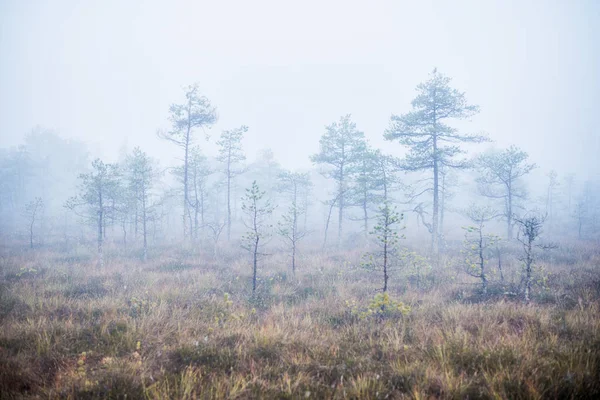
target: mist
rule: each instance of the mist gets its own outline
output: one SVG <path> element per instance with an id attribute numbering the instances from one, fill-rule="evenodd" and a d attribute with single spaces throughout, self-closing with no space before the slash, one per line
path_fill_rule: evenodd
<path id="1" fill-rule="evenodd" d="M 492 398 L 532 397 L 534 392 L 550 398 L 598 393 L 598 260 L 600 247 L 600 4 L 594 1 L 0 1 L 0 350 L 34 328 L 21 326 L 19 320 L 56 316 L 56 325 L 96 306 L 99 312 L 76 322 L 76 330 L 96 329 L 99 336 L 29 356 L 52 360 L 52 373 L 43 361 L 30 368 L 14 354 L 0 352 L 0 359 L 22 371 L 18 377 L 0 368 L 0 391 L 17 397 L 470 397 L 474 388 Z M 460 318 L 478 353 L 501 352 L 483 339 L 483 328 L 499 321 L 523 321 L 520 333 L 545 323 L 547 333 L 571 324 L 566 346 L 593 358 L 571 360 L 572 370 L 547 371 L 526 379 L 515 370 L 494 373 L 476 361 L 469 367 L 452 366 L 456 375 L 441 383 L 422 371 L 439 371 L 451 368 L 422 356 L 462 338 L 441 339 L 424 327 L 438 309 L 445 313 L 434 329 L 459 336 L 452 323 Z M 523 371 L 531 370 L 535 345 L 553 347 L 551 336 L 521 342 L 523 338 L 499 322 L 503 337 L 520 351 Z M 303 352 L 288 348 L 291 341 L 323 350 L 310 332 L 320 332 L 337 355 L 311 355 L 310 368 L 295 363 Z M 170 344 L 160 345 L 168 329 L 143 333 L 140 324 L 163 326 L 196 317 Z M 382 347 L 383 358 L 358 361 L 373 349 L 365 347 L 365 339 Z M 249 336 L 275 325 L 258 351 Z M 296 380 L 295 386 L 259 374 L 270 369 Z M 586 313 L 589 326 L 572 321 L 576 312 Z M 168 383 L 188 379 L 191 393 Z M 384 332 L 403 344 L 376 342 Z M 567 355 L 548 355 L 547 363 L 566 361 Z M 356 348 L 338 349 L 347 340 L 356 340 Z M 506 382 L 525 380 L 513 393 Z M 282 348 L 299 357 L 295 362 L 285 359 Z M 402 352 L 408 369 L 397 372 Z M 498 380 L 477 381 L 482 371 Z M 561 376 L 577 377 L 568 389 Z M 461 374 L 474 378 L 472 384 L 461 383 Z M 52 337 L 52 325 L 37 328 Z M 55 376 L 69 376 L 63 388 Z M 68 370 L 69 363 L 79 365 L 78 373 Z"/>

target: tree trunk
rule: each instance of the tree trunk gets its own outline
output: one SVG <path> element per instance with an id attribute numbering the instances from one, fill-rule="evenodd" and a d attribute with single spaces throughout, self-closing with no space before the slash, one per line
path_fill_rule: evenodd
<path id="1" fill-rule="evenodd" d="M 529 303 L 530 299 L 532 275 L 532 266 L 533 262 L 532 251 L 532 239 L 528 237 L 528 243 L 526 251 L 526 276 L 525 289 L 524 294 L 525 302 Z"/>
<path id="2" fill-rule="evenodd" d="M 142 204 L 143 210 L 142 208 L 143 220 L 142 226 L 143 230 L 143 261 L 146 262 L 147 260 L 147 225 L 146 204 L 146 196 L 144 191 L 142 198 Z"/>
<path id="3" fill-rule="evenodd" d="M 33 243 L 33 233 L 34 219 L 32 219 L 30 226 L 30 247 L 32 250 L 34 246 Z"/>
<path id="4" fill-rule="evenodd" d="M 229 161 L 228 160 L 227 179 L 227 240 L 230 241 L 231 239 L 231 176 L 230 172 Z"/>
<path id="5" fill-rule="evenodd" d="M 328 231 L 329 226 L 332 212 L 334 206 L 336 202 L 334 198 L 334 200 L 331 204 L 329 210 L 326 221 L 324 234 L 323 249 L 325 248 L 327 239 Z"/>
<path id="6" fill-rule="evenodd" d="M 340 186 L 339 200 L 338 207 L 338 246 L 341 246 L 342 241 L 343 221 L 343 212 L 344 206 L 343 189 L 341 185 Z"/>
<path id="7" fill-rule="evenodd" d="M 496 253 L 497 251 L 498 263 L 498 268 L 500 276 L 500 279 L 503 283 L 504 279 L 502 265 L 501 253 L 499 248 L 497 246 Z"/>
<path id="8" fill-rule="evenodd" d="M 103 207 L 101 193 L 100 196 L 100 207 L 98 213 L 98 235 L 97 239 L 98 255 L 98 265 L 101 269 L 104 265 L 103 252 L 104 226 L 103 228 L 104 222 Z"/>
<path id="9" fill-rule="evenodd" d="M 339 210 L 338 215 L 338 247 L 341 246 L 342 239 L 343 221 L 343 210 L 345 205 L 344 202 L 344 190 L 345 186 L 344 167 L 343 163 L 340 167 L 339 191 L 338 196 L 338 206 Z M 342 151 L 342 157 L 343 155 L 343 149 Z"/>
<path id="10" fill-rule="evenodd" d="M 368 222 L 367 197 L 367 193 L 365 192 L 363 200 L 362 209 L 363 207 L 363 218 L 364 220 L 363 227 L 365 239 L 368 238 Z"/>
<path id="11" fill-rule="evenodd" d="M 295 276 L 296 265 L 295 261 L 296 251 L 296 242 L 295 237 L 294 240 L 292 242 L 292 267 L 293 273 Z"/>
<path id="12" fill-rule="evenodd" d="M 252 285 L 253 295 L 256 291 L 257 271 L 257 261 L 258 253 L 259 237 L 257 234 L 255 241 L 253 256 L 253 287 Z"/>
<path id="13" fill-rule="evenodd" d="M 507 211 L 506 215 L 507 221 L 507 240 L 511 240 L 513 236 L 512 221 L 513 216 L 512 213 L 512 195 L 513 197 L 512 189 L 512 185 L 509 181 L 508 187 L 508 191 L 507 196 L 508 194 L 507 205 Z"/>
<path id="14" fill-rule="evenodd" d="M 442 187 L 440 206 L 440 213 L 439 232 L 441 237 L 443 238 L 444 236 L 444 217 L 445 213 L 446 191 L 446 172 L 444 172 L 441 177 L 442 179 L 441 187 Z M 443 247 L 443 242 L 442 245 Z"/>
<path id="15" fill-rule="evenodd" d="M 189 206 L 188 183 L 188 163 L 189 149 L 191 129 L 190 112 L 190 105 L 188 105 L 188 120 L 187 129 L 184 146 L 185 146 L 184 165 L 184 193 L 183 216 L 183 230 L 184 242 L 188 237 L 188 222 L 187 220 L 189 212 Z"/>
<path id="16" fill-rule="evenodd" d="M 482 283 L 482 293 L 484 296 L 487 295 L 487 279 L 485 273 L 485 261 L 483 253 L 483 235 L 482 231 L 483 227 L 483 224 L 479 224 L 479 255 L 480 271 L 480 275 Z"/>
<path id="17" fill-rule="evenodd" d="M 296 247 L 297 235 L 298 227 L 297 229 L 298 222 L 297 195 L 298 197 L 297 189 L 297 185 L 294 181 L 293 202 L 293 215 L 292 238 L 292 268 L 294 276 L 296 267 L 295 262 Z"/>
<path id="18" fill-rule="evenodd" d="M 436 259 L 439 254 L 439 239 L 438 235 L 439 213 L 439 168 L 437 156 L 437 140 L 434 135 L 433 142 L 433 150 L 434 154 L 433 165 L 433 202 L 432 225 L 432 242 L 431 249 Z"/>
<path id="19" fill-rule="evenodd" d="M 384 282 L 383 290 L 384 294 L 387 290 L 388 286 L 388 279 L 387 262 L 388 254 L 387 247 L 387 243 L 388 239 L 386 234 L 383 252 L 383 262 Z"/>

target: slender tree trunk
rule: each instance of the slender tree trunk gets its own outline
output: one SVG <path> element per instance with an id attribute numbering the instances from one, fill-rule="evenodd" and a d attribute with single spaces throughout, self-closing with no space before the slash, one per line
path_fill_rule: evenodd
<path id="1" fill-rule="evenodd" d="M 253 255 L 253 287 L 252 285 L 253 295 L 256 291 L 257 271 L 257 263 L 258 253 L 259 237 L 257 234 L 255 241 Z"/>
<path id="2" fill-rule="evenodd" d="M 30 226 L 30 248 L 32 249 L 34 248 L 33 241 L 33 235 L 34 219 L 32 219 Z"/>
<path id="3" fill-rule="evenodd" d="M 325 228 L 323 245 L 323 249 L 325 248 L 327 239 L 329 224 L 330 224 L 331 216 L 333 208 L 334 207 L 336 202 L 335 199 L 333 200 L 329 208 L 329 210 L 326 221 Z"/>
<path id="4" fill-rule="evenodd" d="M 502 265 L 502 261 L 500 248 L 498 247 L 497 246 L 496 251 L 498 259 L 498 268 L 500 276 L 500 279 L 503 283 L 504 279 Z"/>
<path id="5" fill-rule="evenodd" d="M 342 241 L 343 221 L 344 200 L 343 191 L 343 186 L 340 184 L 339 200 L 338 205 L 338 246 L 341 246 Z"/>
<path id="6" fill-rule="evenodd" d="M 533 264 L 532 249 L 532 241 L 529 237 L 526 250 L 526 275 L 525 290 L 524 294 L 525 302 L 530 302 L 530 298 L 532 278 L 532 268 Z"/>
<path id="7" fill-rule="evenodd" d="M 432 251 L 436 258 L 439 254 L 439 239 L 438 235 L 439 217 L 439 170 L 437 150 L 437 139 L 435 135 L 433 138 L 433 150 L 434 154 L 433 165 L 433 202 L 432 225 Z M 436 125 L 434 121 L 434 126 Z"/>
<path id="8" fill-rule="evenodd" d="M 365 191 L 364 195 L 362 207 L 363 209 L 363 221 L 364 219 L 363 227 L 365 239 L 368 237 L 368 221 L 367 198 L 367 194 Z"/>
<path id="9" fill-rule="evenodd" d="M 253 227 L 255 238 L 254 244 L 253 259 L 253 296 L 255 293 L 256 289 L 257 271 L 257 267 L 258 249 L 260 237 L 258 230 L 257 219 L 258 207 L 256 198 L 254 196 L 253 201 L 254 208 L 253 219 Z"/>
<path id="10" fill-rule="evenodd" d="M 137 244 L 138 232 L 139 213 L 138 208 L 138 201 L 139 197 L 138 192 L 139 190 L 138 185 L 136 185 L 134 194 L 135 198 L 134 207 L 134 240 Z"/>
<path id="11" fill-rule="evenodd" d="M 444 218 L 445 214 L 446 192 L 446 172 L 445 172 L 441 174 L 441 181 L 442 179 L 441 188 L 442 188 L 441 193 L 440 210 L 440 214 L 439 233 L 442 238 L 444 237 Z"/>
<path id="12" fill-rule="evenodd" d="M 507 236 L 508 240 L 511 240 L 513 236 L 513 223 L 512 204 L 513 198 L 512 200 L 513 195 L 512 190 L 512 182 L 509 181 L 507 188 L 507 211 L 506 215 L 507 221 Z"/>
<path id="13" fill-rule="evenodd" d="M 345 204 L 344 203 L 344 195 L 345 183 L 344 168 L 344 164 L 341 164 L 340 167 L 339 183 L 338 204 L 339 211 L 338 214 L 338 247 L 341 246 L 342 239 L 343 223 L 343 212 Z M 342 157 L 344 157 L 344 152 L 342 148 Z"/>
<path id="14" fill-rule="evenodd" d="M 229 242 L 231 239 L 231 176 L 229 163 L 230 163 L 228 160 L 227 179 L 227 238 Z"/>
<path id="15" fill-rule="evenodd" d="M 483 253 L 483 235 L 482 231 L 484 225 L 480 224 L 479 229 L 479 251 L 480 273 L 482 284 L 482 293 L 485 297 L 487 294 L 487 278 L 485 274 L 485 261 Z"/>
<path id="16" fill-rule="evenodd" d="M 146 204 L 146 198 L 145 191 L 142 196 L 142 207 L 143 207 L 142 211 L 143 217 L 142 227 L 143 231 L 143 261 L 146 262 L 147 260 L 147 225 Z"/>
<path id="17" fill-rule="evenodd" d="M 297 223 L 298 218 L 297 199 L 297 185 L 294 181 L 293 192 L 293 215 L 292 238 L 292 266 L 293 274 L 295 275 L 296 264 L 295 263 L 296 247 L 297 235 L 298 227 L 297 229 L 298 221 Z"/>
<path id="18" fill-rule="evenodd" d="M 296 240 L 295 237 L 292 241 L 292 267 L 293 273 L 295 276 L 296 264 L 295 260 L 296 252 Z"/>
<path id="19" fill-rule="evenodd" d="M 189 216 L 189 206 L 188 173 L 188 167 L 189 149 L 191 129 L 191 124 L 190 117 L 191 109 L 190 111 L 191 104 L 188 104 L 188 118 L 187 129 L 184 146 L 185 146 L 184 163 L 184 193 L 183 216 L 183 232 L 184 240 L 187 239 L 189 234 L 188 229 L 188 223 L 187 219 Z"/>
<path id="20" fill-rule="evenodd" d="M 99 203 L 97 227 L 98 229 L 97 245 L 98 249 L 98 265 L 101 269 L 104 266 L 103 249 L 104 231 L 105 233 L 104 224 L 104 215 L 102 193 L 100 189 L 99 194 Z"/>
<path id="21" fill-rule="evenodd" d="M 384 294 L 387 290 L 388 286 L 388 273 L 387 269 L 388 257 L 388 251 L 387 249 L 388 243 L 387 233 L 386 236 L 384 243 L 383 256 L 383 263 L 384 281 L 384 285 L 383 290 Z M 387 216 L 386 219 L 387 221 Z"/>

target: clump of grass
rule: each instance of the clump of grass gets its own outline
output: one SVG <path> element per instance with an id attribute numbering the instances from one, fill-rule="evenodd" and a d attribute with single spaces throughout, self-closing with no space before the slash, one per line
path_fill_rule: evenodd
<path id="1" fill-rule="evenodd" d="M 101 277 L 91 277 L 88 282 L 82 283 L 75 283 L 66 287 L 63 291 L 63 295 L 68 298 L 92 298 L 92 299 L 104 297 L 108 294 L 108 290 L 105 286 L 105 278 Z"/>
<path id="2" fill-rule="evenodd" d="M 12 313 L 17 316 L 21 315 L 25 315 L 28 311 L 29 307 L 22 301 L 18 297 L 14 295 L 6 284 L 0 283 L 0 322 Z"/>
<path id="3" fill-rule="evenodd" d="M 196 344 L 189 346 L 182 347 L 171 352 L 170 357 L 170 368 L 175 371 L 182 371 L 189 366 L 202 367 L 206 370 L 219 371 L 226 372 L 230 371 L 237 366 L 237 358 L 235 353 L 232 348 L 216 346 L 215 344 L 208 344 L 201 342 L 197 342 Z"/>

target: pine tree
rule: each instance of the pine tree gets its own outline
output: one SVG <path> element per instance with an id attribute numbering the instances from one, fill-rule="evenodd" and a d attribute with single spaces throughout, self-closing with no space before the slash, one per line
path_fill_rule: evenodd
<path id="1" fill-rule="evenodd" d="M 518 205 L 516 201 L 526 199 L 526 192 L 520 185 L 520 178 L 531 172 L 537 165 L 527 163 L 528 154 L 514 146 L 510 146 L 509 148 L 502 151 L 493 151 L 479 156 L 476 162 L 480 175 L 477 179 L 479 186 L 480 193 L 487 198 L 500 199 L 504 201 L 504 215 L 507 225 L 507 239 L 512 239 L 513 233 L 515 209 Z"/>
<path id="2" fill-rule="evenodd" d="M 104 257 L 103 248 L 105 233 L 105 227 L 106 219 L 114 215 L 115 211 L 115 204 L 121 192 L 119 170 L 117 165 L 113 164 L 106 164 L 99 159 L 92 161 L 92 171 L 86 174 L 80 174 L 79 196 L 70 198 L 65 205 L 70 209 L 94 223 L 97 229 L 97 239 L 98 267 L 104 267 Z M 84 209 L 83 213 L 78 213 L 78 209 Z"/>
<path id="3" fill-rule="evenodd" d="M 232 211 L 231 208 L 231 186 L 233 178 L 244 171 L 238 164 L 247 158 L 242 151 L 241 140 L 248 129 L 246 126 L 242 126 L 236 129 L 223 131 L 220 139 L 217 143 L 219 147 L 219 154 L 217 158 L 220 162 L 224 164 L 224 169 L 226 181 L 227 195 L 227 239 L 230 240 L 231 236 Z"/>
<path id="4" fill-rule="evenodd" d="M 348 206 L 346 199 L 349 194 L 350 184 L 355 174 L 361 155 L 364 150 L 365 144 L 364 133 L 357 130 L 355 123 L 350 120 L 351 116 L 347 115 L 340 118 L 340 122 L 335 122 L 326 127 L 326 131 L 320 140 L 320 152 L 311 156 L 311 162 L 327 167 L 321 172 L 324 177 L 333 179 L 336 184 L 336 196 L 329 202 L 332 208 L 335 204 L 338 209 L 338 245 L 341 244 L 343 228 L 344 211 Z"/>
<path id="5" fill-rule="evenodd" d="M 379 209 L 377 216 L 377 223 L 370 234 L 374 236 L 378 246 L 381 247 L 379 251 L 367 253 L 364 257 L 363 267 L 373 270 L 379 270 L 383 275 L 383 286 L 382 290 L 384 293 L 388 291 L 389 272 L 393 266 L 392 261 L 397 252 L 397 246 L 400 239 L 405 237 L 397 232 L 405 227 L 397 227 L 403 221 L 403 214 L 399 214 L 396 210 L 396 207 L 391 206 L 387 200 Z"/>
<path id="6" fill-rule="evenodd" d="M 125 163 L 126 179 L 134 210 L 134 217 L 135 231 L 137 236 L 138 226 L 141 221 L 143 246 L 143 260 L 146 261 L 148 254 L 148 238 L 149 230 L 148 223 L 156 218 L 154 206 L 151 200 L 152 191 L 158 177 L 158 173 L 154 165 L 156 163 L 149 156 L 138 147 L 135 147 L 131 154 L 127 155 Z"/>
<path id="7" fill-rule="evenodd" d="M 497 215 L 496 211 L 488 207 L 480 207 L 473 205 L 466 212 L 467 216 L 473 224 L 463 228 L 465 231 L 465 238 L 463 242 L 463 253 L 465 258 L 466 268 L 466 273 L 480 280 L 482 293 L 485 297 L 488 292 L 488 280 L 487 265 L 490 254 L 495 248 L 499 240 L 498 236 L 491 234 L 485 233 L 484 229 L 486 223 L 494 219 Z"/>
<path id="8" fill-rule="evenodd" d="M 432 191 L 433 195 L 433 208 L 431 225 L 432 247 L 433 254 L 438 254 L 439 250 L 440 171 L 443 167 L 452 168 L 466 168 L 470 164 L 465 160 L 457 160 L 456 157 L 464 152 L 458 144 L 465 143 L 479 143 L 487 140 L 485 136 L 477 135 L 461 134 L 447 123 L 451 120 L 466 119 L 478 113 L 479 107 L 467 103 L 464 93 L 458 91 L 449 86 L 451 79 L 434 70 L 430 76 L 429 80 L 417 86 L 418 95 L 412 102 L 413 111 L 400 115 L 392 115 L 390 126 L 386 131 L 384 137 L 388 140 L 397 140 L 403 145 L 409 147 L 409 152 L 404 161 L 402 167 L 408 171 L 431 171 L 433 175 Z"/>
<path id="9" fill-rule="evenodd" d="M 248 230 L 242 239 L 242 247 L 252 254 L 253 267 L 252 290 L 254 296 L 257 285 L 257 275 L 258 263 L 260 256 L 264 255 L 261 251 L 261 247 L 264 243 L 271 235 L 271 230 L 272 226 L 268 223 L 274 208 L 268 200 L 264 200 L 265 192 L 261 191 L 256 181 L 253 181 L 252 186 L 246 190 L 246 194 L 242 199 L 242 210 L 246 216 L 245 225 Z"/>
<path id="10" fill-rule="evenodd" d="M 278 189 L 289 196 L 290 201 L 290 205 L 287 211 L 282 217 L 278 224 L 277 231 L 280 236 L 289 244 L 290 248 L 292 267 L 292 272 L 295 273 L 296 269 L 296 257 L 298 242 L 306 236 L 306 231 L 299 228 L 299 218 L 307 212 L 306 205 L 300 203 L 301 198 L 306 198 L 306 194 L 310 191 L 311 184 L 307 173 L 301 173 L 284 171 L 279 177 L 280 182 Z"/>
<path id="11" fill-rule="evenodd" d="M 172 142 L 182 149 L 184 153 L 183 164 L 183 213 L 182 217 L 183 223 L 183 235 L 186 240 L 190 234 L 188 222 L 189 218 L 189 163 L 190 151 L 194 141 L 194 130 L 206 128 L 214 124 L 217 120 L 217 115 L 216 110 L 205 96 L 200 95 L 198 85 L 195 84 L 185 88 L 185 93 L 186 101 L 181 104 L 174 104 L 170 106 L 169 117 L 172 127 L 168 133 L 159 135 Z"/>

